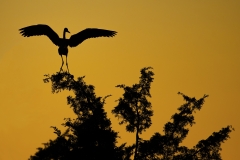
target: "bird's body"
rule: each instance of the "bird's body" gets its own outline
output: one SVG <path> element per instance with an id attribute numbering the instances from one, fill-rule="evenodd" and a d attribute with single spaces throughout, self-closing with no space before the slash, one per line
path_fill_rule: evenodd
<path id="1" fill-rule="evenodd" d="M 20 33 L 25 37 L 35 36 L 46 35 L 53 43 L 59 47 L 58 50 L 59 55 L 62 57 L 62 55 L 65 55 L 66 57 L 66 63 L 68 68 L 67 60 L 68 50 L 68 46 L 73 47 L 75 47 L 82 43 L 85 40 L 89 38 L 106 37 L 113 37 L 118 32 L 102 29 L 92 28 L 88 28 L 79 32 L 79 33 L 73 35 L 68 39 L 66 39 L 66 32 L 70 33 L 67 28 L 64 28 L 63 34 L 63 38 L 59 38 L 58 34 L 51 29 L 48 25 L 40 24 L 36 25 L 34 25 L 26 27 L 20 29 Z M 64 63 L 63 58 L 62 61 L 62 63 L 61 70 Z"/>
<path id="2" fill-rule="evenodd" d="M 64 28 L 63 34 L 63 38 L 59 38 L 59 45 L 58 52 L 60 56 L 63 55 L 67 56 L 68 54 L 68 48 L 69 42 L 68 44 L 68 39 L 66 39 L 66 32 L 70 33 L 67 28 Z"/>

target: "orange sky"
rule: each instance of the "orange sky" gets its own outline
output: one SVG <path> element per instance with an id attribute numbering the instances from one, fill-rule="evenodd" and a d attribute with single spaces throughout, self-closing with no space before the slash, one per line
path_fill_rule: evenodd
<path id="1" fill-rule="evenodd" d="M 44 74 L 51 74 L 59 71 L 61 59 L 57 52 L 57 47 L 46 37 L 37 37 L 25 38 L 20 35 L 18 29 L 32 24 L 48 24 L 62 37 L 63 27 L 67 27 L 71 33 L 68 37 L 86 28 L 100 28 L 118 31 L 117 37 L 111 38 L 105 38 L 91 39 L 84 42 L 78 47 L 69 49 L 69 55 L 68 59 L 70 72 L 77 77 L 85 75 L 87 84 L 93 84 L 96 88 L 96 94 L 103 97 L 109 94 L 114 95 L 106 100 L 106 110 L 113 123 L 113 130 L 120 132 L 120 142 L 134 142 L 134 134 L 126 133 L 125 126 L 118 127 L 118 120 L 112 116 L 110 111 L 117 105 L 116 101 L 121 95 L 123 90 L 113 87 L 119 84 L 131 85 L 138 82 L 141 68 L 150 66 L 154 68 L 155 78 L 151 89 L 154 114 L 153 119 L 153 125 L 141 136 L 147 139 L 155 132 L 162 132 L 164 125 L 183 103 L 182 97 L 176 94 L 180 91 L 189 96 L 201 97 L 205 94 L 209 95 L 201 111 L 196 113 L 196 123 L 190 130 L 189 135 L 183 144 L 191 147 L 196 144 L 199 140 L 207 138 L 211 133 L 232 124 L 236 130 L 230 134 L 231 138 L 223 144 L 222 159 L 240 160 L 240 142 L 239 131 L 240 125 L 238 116 L 240 109 L 240 31 L 240 0 L 203 0 L 199 1 L 181 0 L 164 1 L 160 0 L 149 1 L 105 0 L 99 1 L 73 0 L 69 1 L 45 0 L 38 1 L 24 0 L 19 1 L 15 0 L 10 1 L 1 0 L 0 29 L 1 34 L 0 43 L 0 119 L 1 123 L 0 134 L 0 160 L 24 160 L 36 152 L 36 148 L 42 146 L 41 144 L 56 137 L 50 126 L 56 126 L 62 129 L 63 118 L 73 116 L 72 110 L 67 106 L 66 97 L 71 92 L 64 92 L 57 94 L 52 94 L 50 84 L 44 84 L 42 80 Z"/>

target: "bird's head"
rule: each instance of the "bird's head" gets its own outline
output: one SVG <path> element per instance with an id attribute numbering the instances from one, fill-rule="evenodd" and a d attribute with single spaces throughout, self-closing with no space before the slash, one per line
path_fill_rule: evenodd
<path id="1" fill-rule="evenodd" d="M 68 29 L 69 28 L 64 28 L 64 32 L 66 32 L 70 33 Z"/>

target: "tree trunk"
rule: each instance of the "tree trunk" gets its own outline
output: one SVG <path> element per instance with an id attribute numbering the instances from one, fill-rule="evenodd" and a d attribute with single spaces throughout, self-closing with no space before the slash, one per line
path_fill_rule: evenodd
<path id="1" fill-rule="evenodd" d="M 137 124 L 136 137 L 136 145 L 135 149 L 134 160 L 137 160 L 137 155 L 138 157 L 137 150 L 138 152 L 138 147 L 139 135 L 138 137 L 139 131 L 139 116 L 138 109 L 138 105 L 136 105 L 137 109 Z"/>

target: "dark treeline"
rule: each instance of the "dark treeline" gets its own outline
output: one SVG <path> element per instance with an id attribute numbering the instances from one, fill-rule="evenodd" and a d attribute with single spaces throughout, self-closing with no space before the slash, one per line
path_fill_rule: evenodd
<path id="1" fill-rule="evenodd" d="M 169 122 L 164 125 L 163 134 L 157 132 L 148 139 L 141 139 L 141 133 L 150 127 L 152 123 L 151 118 L 153 114 L 152 106 L 148 99 L 151 98 L 150 89 L 154 74 L 151 67 L 141 69 L 141 74 L 139 82 L 130 86 L 120 85 L 116 86 L 124 90 L 123 96 L 118 99 L 118 105 L 113 108 L 112 112 L 119 120 L 120 125 L 126 125 L 126 131 L 135 134 L 135 143 L 129 146 L 122 144 L 117 144 L 118 134 L 112 129 L 110 120 L 106 115 L 104 108 L 105 100 L 108 96 L 103 98 L 95 96 L 94 86 L 85 84 L 84 77 L 80 77 L 74 80 L 74 76 L 66 72 L 61 72 L 51 75 L 45 75 L 44 83 L 51 83 L 53 93 L 57 93 L 63 90 L 69 90 L 73 92 L 74 96 L 67 96 L 67 102 L 73 110 L 77 117 L 76 119 L 66 118 L 63 124 L 67 130 L 63 132 L 53 125 L 52 127 L 57 138 L 44 144 L 44 146 L 39 148 L 35 155 L 29 157 L 30 160 L 94 160 L 128 160 L 132 159 L 137 160 L 209 160 L 221 160 L 220 152 L 222 143 L 229 138 L 229 134 L 234 129 L 230 126 L 226 126 L 217 132 L 213 132 L 210 136 L 203 140 L 201 140 L 192 148 L 180 145 L 187 135 L 191 126 L 195 123 L 193 113 L 202 108 L 205 100 L 208 96 L 206 95 L 199 99 L 192 98 L 180 92 L 178 94 L 182 96 L 184 100 L 184 104 L 179 107 L 177 113 L 173 114 Z"/>

